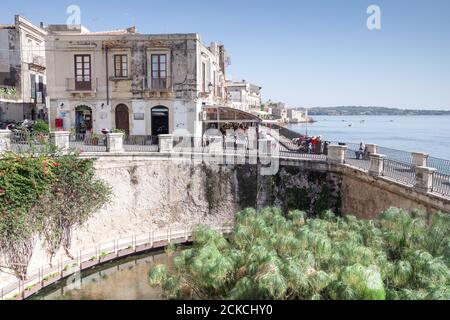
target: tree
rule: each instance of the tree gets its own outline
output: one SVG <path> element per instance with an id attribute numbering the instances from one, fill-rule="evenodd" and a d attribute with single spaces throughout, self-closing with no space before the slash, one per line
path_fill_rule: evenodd
<path id="1" fill-rule="evenodd" d="M 448 255 L 450 240 L 448 215 L 436 214 L 429 226 L 419 213 L 392 208 L 383 213 L 378 221 L 359 220 L 352 216 L 337 217 L 329 211 L 324 213 L 318 219 L 305 219 L 305 213 L 298 211 L 290 212 L 286 218 L 279 209 L 267 208 L 257 212 L 253 209 L 246 209 L 236 215 L 236 225 L 232 235 L 227 239 L 207 227 L 198 227 L 194 232 L 194 243 L 192 248 L 182 251 L 174 260 L 175 270 L 170 272 L 163 266 L 157 266 L 149 271 L 149 284 L 161 287 L 168 298 L 221 299 L 450 299 L 450 276 Z"/>
<path id="2" fill-rule="evenodd" d="M 73 257 L 70 253 L 72 234 L 75 227 L 81 226 L 98 210 L 111 200 L 111 189 L 102 181 L 95 178 L 94 162 L 90 159 L 82 159 L 78 158 L 77 154 L 69 154 L 64 156 L 59 157 L 55 166 L 55 172 L 56 180 L 50 192 L 47 192 L 39 204 L 36 209 L 43 213 L 46 212 L 45 217 L 42 221 L 41 227 L 44 243 L 50 258 L 50 261 L 62 244 L 68 256 Z"/>

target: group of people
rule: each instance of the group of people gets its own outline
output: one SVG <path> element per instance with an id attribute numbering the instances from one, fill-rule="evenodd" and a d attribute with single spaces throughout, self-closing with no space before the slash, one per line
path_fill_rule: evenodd
<path id="1" fill-rule="evenodd" d="M 326 154 L 327 152 L 328 142 L 324 141 L 322 141 L 322 137 L 318 136 L 309 137 L 307 136 L 302 135 L 298 138 L 293 139 L 293 143 L 298 146 L 301 151 L 306 153 L 321 154 Z"/>

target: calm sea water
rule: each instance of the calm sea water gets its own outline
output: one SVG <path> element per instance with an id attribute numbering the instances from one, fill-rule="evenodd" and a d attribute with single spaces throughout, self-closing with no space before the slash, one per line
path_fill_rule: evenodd
<path id="1" fill-rule="evenodd" d="M 313 116 L 317 122 L 313 124 L 308 124 L 308 135 L 321 135 L 324 139 L 332 141 L 374 143 L 386 147 L 408 151 L 426 152 L 435 157 L 450 159 L 450 116 Z M 306 132 L 306 124 L 292 124 L 289 128 L 303 134 Z"/>

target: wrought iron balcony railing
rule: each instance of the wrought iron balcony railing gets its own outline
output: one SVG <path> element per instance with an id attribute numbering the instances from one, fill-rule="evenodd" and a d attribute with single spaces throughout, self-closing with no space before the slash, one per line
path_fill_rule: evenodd
<path id="1" fill-rule="evenodd" d="M 89 92 L 93 93 L 97 92 L 98 88 L 98 78 L 93 78 L 87 81 L 80 81 L 75 78 L 67 78 L 66 81 L 66 91 L 75 93 L 80 92 L 85 92 L 89 93 Z"/>

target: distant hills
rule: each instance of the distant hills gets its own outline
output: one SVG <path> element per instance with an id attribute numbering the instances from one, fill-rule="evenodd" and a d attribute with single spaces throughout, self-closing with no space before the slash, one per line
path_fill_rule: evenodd
<path id="1" fill-rule="evenodd" d="M 310 117 L 311 116 L 335 115 L 339 116 L 341 115 L 345 116 L 352 115 L 371 116 L 369 115 L 450 115 L 450 110 L 430 110 L 408 109 L 391 108 L 383 107 L 374 107 L 352 106 L 338 106 L 336 107 L 316 107 L 308 109 Z"/>

